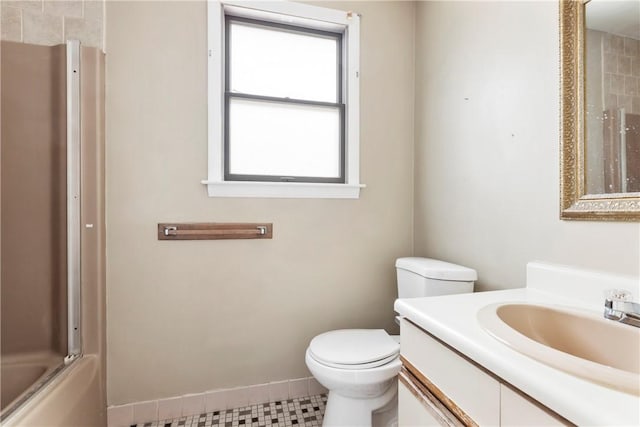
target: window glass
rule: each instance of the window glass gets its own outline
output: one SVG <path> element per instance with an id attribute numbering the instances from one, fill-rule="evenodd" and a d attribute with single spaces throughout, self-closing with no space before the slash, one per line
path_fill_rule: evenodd
<path id="1" fill-rule="evenodd" d="M 262 26 L 235 20 L 228 20 L 229 30 L 228 34 L 229 40 L 229 91 L 257 95 L 337 103 L 339 82 L 338 69 L 338 54 L 339 50 L 337 37 L 329 37 L 312 33 L 305 34 L 275 27 Z"/>
<path id="2" fill-rule="evenodd" d="M 341 166 L 341 108 L 302 104 L 258 101 L 250 99 L 230 98 L 228 105 L 229 122 L 227 127 L 229 140 L 228 173 L 236 175 L 268 175 L 280 178 L 289 176 L 302 177 L 339 178 Z"/>

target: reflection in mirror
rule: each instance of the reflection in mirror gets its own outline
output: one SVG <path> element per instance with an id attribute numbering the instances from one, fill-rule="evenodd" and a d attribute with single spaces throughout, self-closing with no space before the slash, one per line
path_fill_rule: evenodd
<path id="1" fill-rule="evenodd" d="M 631 193 L 640 192 L 640 0 L 591 0 L 586 4 L 585 15 L 585 129 L 585 194 Z"/>

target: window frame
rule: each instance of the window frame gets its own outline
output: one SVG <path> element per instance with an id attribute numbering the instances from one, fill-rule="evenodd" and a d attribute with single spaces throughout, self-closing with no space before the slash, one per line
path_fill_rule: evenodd
<path id="1" fill-rule="evenodd" d="M 359 198 L 360 189 L 364 187 L 359 181 L 359 15 L 354 13 L 280 0 L 267 2 L 234 0 L 208 0 L 208 179 L 201 182 L 207 186 L 209 197 L 274 197 L 297 198 Z M 342 135 L 341 140 L 343 154 L 341 159 L 342 179 L 338 182 L 307 180 L 283 181 L 278 179 L 254 181 L 242 180 L 227 180 L 227 158 L 224 109 L 228 103 L 225 49 L 226 39 L 226 14 L 235 18 L 270 22 L 313 30 L 342 33 L 341 78 L 339 82 L 342 88 L 342 99 L 337 100 L 343 105 Z"/>
<path id="2" fill-rule="evenodd" d="M 277 182 L 310 182 L 345 183 L 345 96 L 343 92 L 343 33 L 315 29 L 268 21 L 242 17 L 230 14 L 224 14 L 225 27 L 224 56 L 224 113 L 223 133 L 224 143 L 223 147 L 224 159 L 224 181 Z M 235 174 L 230 172 L 230 116 L 229 111 L 231 98 L 297 105 L 305 105 L 337 109 L 339 113 L 339 173 L 338 177 L 294 176 L 243 174 Z M 264 28 L 320 37 L 335 40 L 337 45 L 337 68 L 336 103 L 260 95 L 231 91 L 230 30 L 230 22 L 237 22 L 260 28 Z"/>

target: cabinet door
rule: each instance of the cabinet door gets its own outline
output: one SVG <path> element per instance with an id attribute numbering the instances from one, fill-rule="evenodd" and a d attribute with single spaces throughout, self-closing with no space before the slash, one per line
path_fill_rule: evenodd
<path id="1" fill-rule="evenodd" d="M 411 376 L 412 375 L 404 370 L 399 374 L 398 395 L 398 426 L 403 427 L 426 426 L 437 426 L 462 427 L 463 425 L 447 408 L 419 384 L 416 379 Z"/>
<path id="2" fill-rule="evenodd" d="M 541 426 L 569 426 L 573 425 L 556 414 L 532 400 L 522 395 L 518 392 L 501 383 L 501 424 L 505 426 L 515 427 L 526 426 L 534 427 Z"/>
<path id="3" fill-rule="evenodd" d="M 469 418 L 469 424 L 474 423 L 480 425 L 495 426 L 500 424 L 500 382 L 464 358 L 459 354 L 405 319 L 401 320 L 401 356 L 408 362 L 424 377 L 426 386 L 438 388 L 432 392 L 441 400 L 453 402 L 463 414 L 456 413 L 456 409 L 450 409 L 462 419 Z"/>

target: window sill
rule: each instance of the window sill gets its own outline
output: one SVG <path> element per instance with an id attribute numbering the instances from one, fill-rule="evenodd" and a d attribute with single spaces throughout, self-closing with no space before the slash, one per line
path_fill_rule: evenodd
<path id="1" fill-rule="evenodd" d="M 366 186 L 361 184 L 306 183 L 282 182 L 258 182 L 236 181 L 215 181 L 203 180 L 202 184 L 206 184 L 209 197 L 240 197 L 263 198 L 316 198 L 339 199 L 359 199 L 360 189 Z"/>

